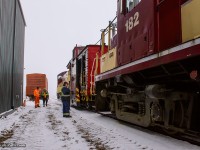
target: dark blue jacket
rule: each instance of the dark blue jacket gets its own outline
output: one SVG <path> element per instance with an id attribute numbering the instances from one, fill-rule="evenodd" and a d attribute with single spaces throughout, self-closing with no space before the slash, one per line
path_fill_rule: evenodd
<path id="1" fill-rule="evenodd" d="M 70 100 L 70 89 L 65 86 L 63 88 L 62 86 L 61 92 L 62 92 L 61 96 L 61 100 Z"/>

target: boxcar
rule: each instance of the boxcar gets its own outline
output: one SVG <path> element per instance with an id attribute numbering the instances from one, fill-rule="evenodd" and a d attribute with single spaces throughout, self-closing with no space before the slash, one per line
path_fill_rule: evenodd
<path id="1" fill-rule="evenodd" d="M 30 99 L 33 99 L 34 96 L 33 95 L 34 89 L 36 89 L 36 87 L 39 87 L 41 90 L 45 88 L 48 90 L 48 81 L 46 75 L 47 74 L 34 73 L 32 74 L 27 74 L 26 77 L 26 96 L 30 97 Z"/>

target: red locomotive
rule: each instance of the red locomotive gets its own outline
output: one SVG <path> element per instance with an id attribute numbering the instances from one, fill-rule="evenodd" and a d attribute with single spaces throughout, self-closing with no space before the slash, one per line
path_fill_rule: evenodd
<path id="1" fill-rule="evenodd" d="M 100 45 L 88 45 L 86 46 L 76 46 L 73 50 L 73 57 L 69 64 L 68 63 L 68 67 L 70 71 L 71 80 L 70 85 L 71 93 L 70 97 L 73 105 L 80 107 L 84 107 L 91 108 L 94 104 L 94 97 L 95 99 L 94 92 L 94 76 L 100 72 L 99 66 L 99 62 L 96 59 L 101 48 Z M 105 46 L 105 53 L 106 51 L 107 50 Z"/>
<path id="2" fill-rule="evenodd" d="M 97 62 L 95 68 L 100 68 L 99 74 L 95 75 L 95 104 L 96 110 L 101 111 L 109 110 L 118 118 L 122 120 L 146 127 L 151 126 L 158 126 L 173 132 L 194 133 L 200 132 L 200 108 L 200 80 L 199 76 L 200 68 L 200 21 L 199 16 L 200 4 L 200 0 L 118 0 L 117 15 L 117 34 L 111 39 L 111 46 L 108 41 L 108 51 L 104 51 L 104 44 L 102 44 L 101 50 L 98 58 L 93 58 Z M 90 73 L 84 75 L 84 68 L 82 72 L 78 72 L 79 76 L 76 80 L 80 80 L 82 75 L 90 76 Z M 110 37 L 110 30 L 115 27 L 110 23 L 108 31 Z M 79 89 L 85 89 L 86 86 L 79 85 Z M 85 80 L 89 84 L 89 80 Z M 86 60 L 90 57 L 84 58 Z M 79 64 L 85 65 L 80 62 Z"/>
<path id="3" fill-rule="evenodd" d="M 140 0 L 118 0 L 117 24 L 116 67 L 110 70 L 103 72 L 96 76 L 96 109 L 101 110 L 109 110 L 120 119 L 146 127 L 151 126 L 159 126 L 169 130 L 184 132 L 190 131 L 199 132 L 200 119 L 199 115 L 200 97 L 199 93 L 200 89 L 199 75 L 200 67 L 200 20 L 198 16 L 200 6 L 200 2 L 197 0 L 188 1 L 184 0 Z"/>
<path id="4" fill-rule="evenodd" d="M 70 97 L 72 104 L 76 104 L 75 105 L 80 102 L 79 101 L 80 98 L 77 97 L 77 99 L 76 99 L 76 95 L 79 96 L 80 95 L 76 94 L 78 91 L 76 92 L 76 69 L 77 71 L 76 66 L 77 68 L 76 63 L 77 57 L 84 47 L 80 46 L 78 46 L 76 45 L 73 50 L 73 54 L 72 58 L 67 66 L 68 70 L 69 68 L 70 76 L 70 88 L 71 92 Z"/>

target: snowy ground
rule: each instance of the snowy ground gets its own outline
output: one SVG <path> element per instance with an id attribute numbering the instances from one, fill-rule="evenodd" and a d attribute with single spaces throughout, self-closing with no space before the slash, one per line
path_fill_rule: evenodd
<path id="1" fill-rule="evenodd" d="M 146 130 L 138 128 L 139 127 L 128 126 L 113 119 L 102 116 L 98 114 L 93 113 L 86 111 L 81 111 L 71 108 L 71 112 L 72 118 L 62 118 L 62 106 L 61 101 L 57 100 L 50 99 L 47 107 L 34 108 L 34 103 L 31 101 L 27 101 L 26 107 L 21 107 L 17 109 L 14 113 L 9 115 L 5 118 L 6 117 L 0 117 L 0 149 L 5 150 L 15 149 L 20 150 L 90 150 L 108 150 L 112 149 L 123 150 L 200 150 L 200 147 L 190 144 L 190 143 L 178 140 Z"/>

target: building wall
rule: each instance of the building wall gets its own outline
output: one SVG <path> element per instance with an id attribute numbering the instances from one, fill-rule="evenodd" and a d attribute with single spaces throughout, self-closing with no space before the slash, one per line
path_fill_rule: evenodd
<path id="1" fill-rule="evenodd" d="M 4 112 L 11 109 L 11 108 L 15 108 L 21 105 L 23 96 L 23 91 L 22 93 L 24 62 L 24 42 L 25 22 L 23 16 L 23 11 L 22 13 L 20 2 L 17 0 L 0 0 L 0 113 Z"/>

